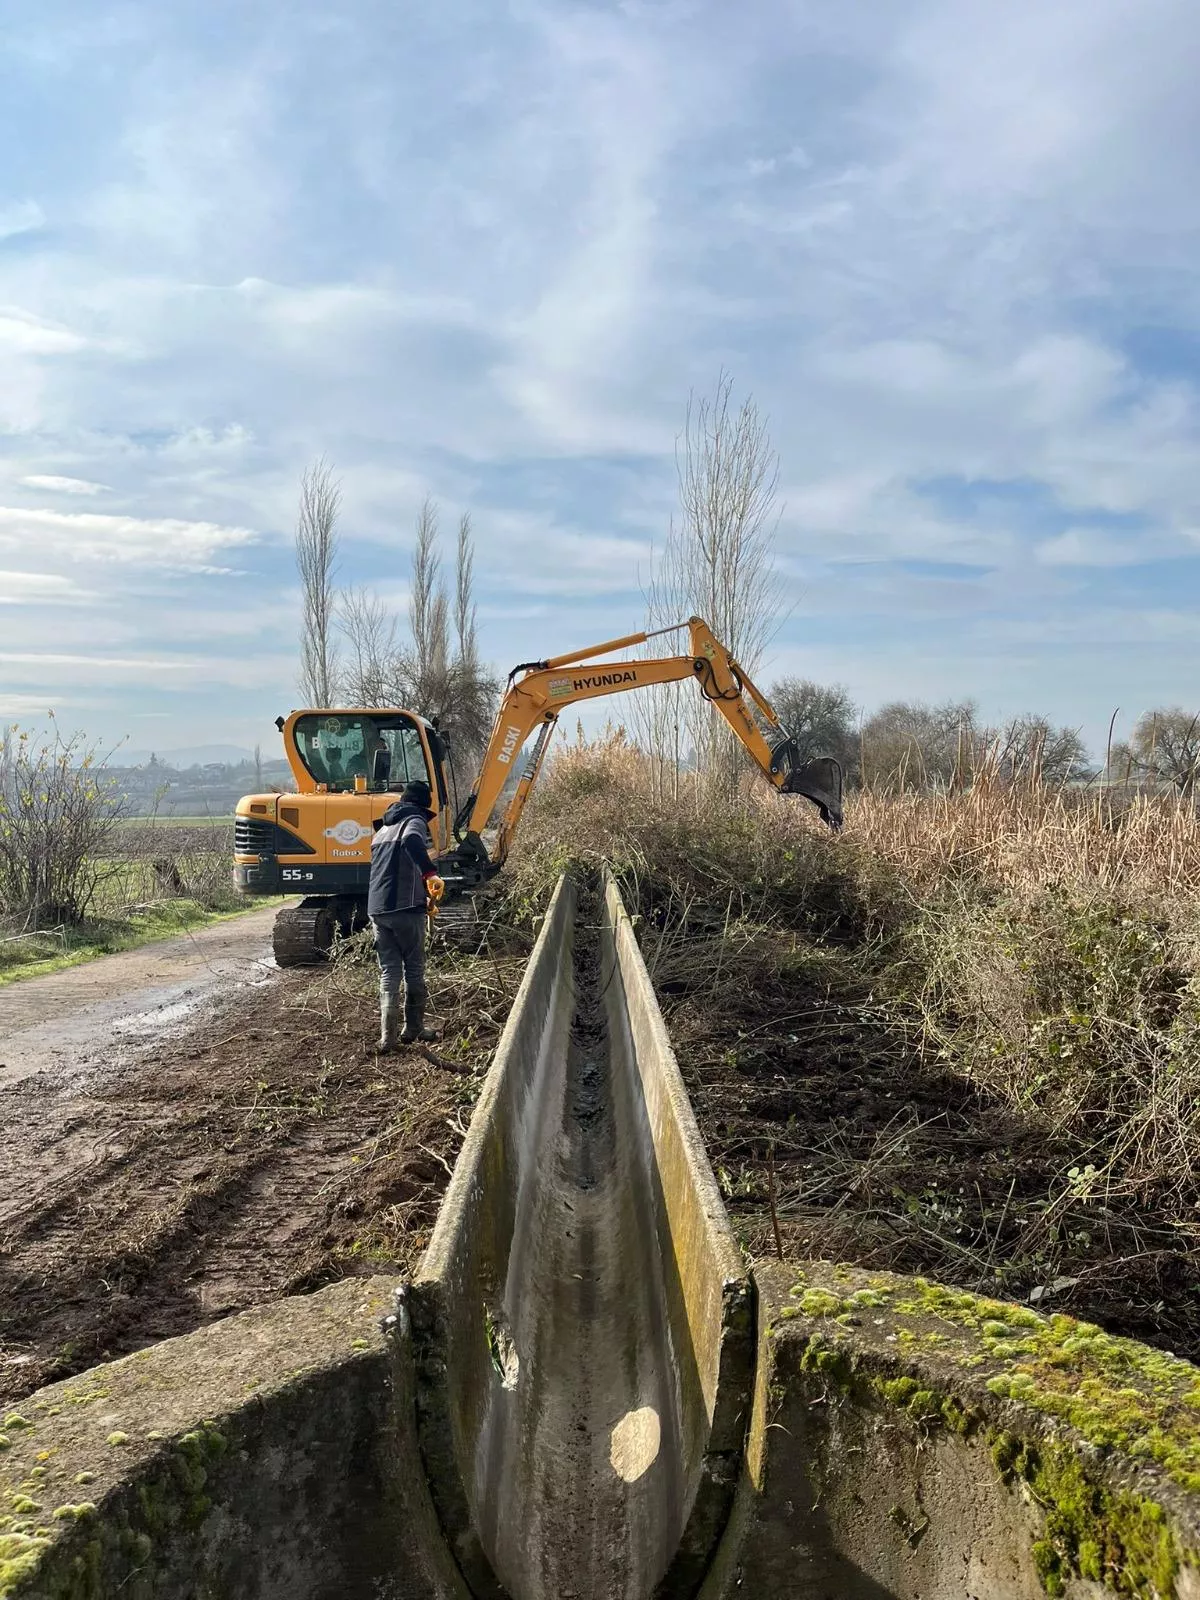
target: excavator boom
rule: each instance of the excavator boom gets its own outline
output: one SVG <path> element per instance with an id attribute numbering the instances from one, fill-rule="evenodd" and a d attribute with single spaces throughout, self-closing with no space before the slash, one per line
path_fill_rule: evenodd
<path id="1" fill-rule="evenodd" d="M 583 701 L 652 686 L 690 680 L 725 719 L 766 778 L 781 792 L 800 794 L 812 800 L 829 826 L 840 827 L 842 818 L 841 765 L 827 757 L 803 764 L 770 704 L 700 617 L 650 633 L 641 632 L 541 661 L 523 663 L 513 670 L 496 718 L 473 792 L 458 819 L 458 859 L 495 870 L 503 863 L 541 766 L 557 719 L 566 707 Z M 685 655 L 611 660 L 596 659 L 687 628 L 691 652 Z M 481 837 L 515 771 L 518 775 L 498 824 L 495 842 L 489 853 Z M 540 731 L 529 755 L 522 761 L 522 749 L 535 727 Z"/>

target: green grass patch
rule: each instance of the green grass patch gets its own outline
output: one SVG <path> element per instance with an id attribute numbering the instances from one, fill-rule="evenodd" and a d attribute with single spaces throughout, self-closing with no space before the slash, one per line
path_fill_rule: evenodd
<path id="1" fill-rule="evenodd" d="M 99 919 L 74 929 L 0 942 L 0 987 L 21 979 L 42 976 L 87 962 L 102 956 L 136 948 L 283 903 L 286 897 L 258 897 L 232 909 L 210 910 L 186 898 L 165 901 L 125 916 Z"/>

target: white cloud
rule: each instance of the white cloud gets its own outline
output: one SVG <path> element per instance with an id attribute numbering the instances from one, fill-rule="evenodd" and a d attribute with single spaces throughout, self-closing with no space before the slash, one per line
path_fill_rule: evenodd
<path id="1" fill-rule="evenodd" d="M 1079 607 L 1049 617 L 1005 619 L 1002 623 L 990 619 L 977 625 L 978 636 L 996 648 L 1007 642 L 1026 647 L 1050 644 L 1082 645 L 1098 651 L 1117 646 L 1148 650 L 1182 643 L 1194 647 L 1200 640 L 1200 618 L 1194 613 L 1166 607 L 1131 606 Z M 1183 681 L 1173 688 L 1175 698 L 1188 695 L 1189 684 Z"/>
<path id="2" fill-rule="evenodd" d="M 47 550 L 72 561 L 125 564 L 152 569 L 207 572 L 224 570 L 212 564 L 218 555 L 256 542 L 257 535 L 249 529 L 173 518 L 142 518 L 125 515 L 81 512 L 74 513 L 0 506 L 0 549 L 23 550 L 33 543 L 44 557 Z"/>
<path id="3" fill-rule="evenodd" d="M 30 199 L 5 205 L 0 205 L 0 241 L 26 233 L 36 231 L 44 227 L 46 220 L 43 210 L 37 203 Z"/>
<path id="4" fill-rule="evenodd" d="M 967 566 L 1003 566 L 1011 562 L 1021 543 L 1010 521 L 969 521 L 941 509 L 911 489 L 899 474 L 890 476 L 851 472 L 786 488 L 781 494 L 782 514 L 778 544 L 785 566 L 790 558 L 832 565 L 900 560 L 949 562 Z M 861 582 L 842 573 L 835 580 L 845 595 L 847 582 Z"/>
<path id="5" fill-rule="evenodd" d="M 64 602 L 86 598 L 85 593 L 69 578 L 61 575 L 31 572 L 0 570 L 0 605 L 45 602 Z"/>
<path id="6" fill-rule="evenodd" d="M 36 716 L 45 719 L 49 710 L 45 698 L 38 698 L 27 695 L 16 695 L 0 690 L 0 717 L 7 719 L 22 719 Z M 69 700 L 67 704 L 75 703 Z"/>
<path id="7" fill-rule="evenodd" d="M 19 307 L 11 306 L 0 306 L 0 349 L 6 349 L 14 355 L 68 355 L 84 350 L 88 344 L 87 338 L 65 326 L 44 319 Z"/>
<path id="8" fill-rule="evenodd" d="M 624 595 L 638 591 L 639 581 L 647 576 L 652 552 L 651 541 L 593 534 L 554 526 L 549 520 L 495 513 L 489 519 L 491 535 L 487 547 L 477 549 L 476 566 L 491 588 L 531 595 L 570 597 L 580 602 L 602 595 Z"/>
<path id="9" fill-rule="evenodd" d="M 203 686 L 222 686 L 234 689 L 245 682 L 245 663 L 240 654 L 234 659 L 224 655 L 175 654 L 165 650 L 114 656 L 75 651 L 0 651 L 0 662 L 22 690 L 45 686 L 57 696 L 62 688 L 85 683 L 89 686 L 125 686 L 192 691 Z M 255 661 L 266 683 L 273 685 L 295 674 L 295 658 L 263 653 Z"/>
<path id="10" fill-rule="evenodd" d="M 216 458 L 240 458 L 254 443 L 254 436 L 251 430 L 239 423 L 234 422 L 217 429 L 204 426 L 195 426 L 183 429 L 171 436 L 157 451 L 158 458 L 170 462 L 179 461 L 188 463 L 209 462 Z"/>
<path id="11" fill-rule="evenodd" d="M 1135 537 L 1119 538 L 1102 529 L 1073 527 L 1038 545 L 1034 553 L 1038 562 L 1046 566 L 1112 568 L 1134 565 L 1153 559 L 1158 552 L 1155 541 L 1139 540 Z"/>
<path id="12" fill-rule="evenodd" d="M 232 292 L 249 306 L 282 328 L 307 334 L 317 329 L 339 332 L 356 323 L 371 327 L 394 321 L 461 323 L 465 326 L 478 325 L 478 318 L 468 301 L 436 292 L 414 294 L 350 283 L 334 283 L 311 286 L 277 283 L 250 277 L 237 284 Z"/>
<path id="13" fill-rule="evenodd" d="M 90 496 L 108 492 L 107 485 L 69 476 L 49 474 L 29 474 L 18 480 L 25 486 L 64 494 Z"/>
<path id="14" fill-rule="evenodd" d="M 204 664 L 194 659 L 141 656 L 127 658 L 105 657 L 86 654 L 43 652 L 0 652 L 0 661 L 11 666 L 34 666 L 40 669 L 49 669 L 67 667 L 81 667 L 89 670 L 151 672 L 171 671 L 192 672 Z"/>

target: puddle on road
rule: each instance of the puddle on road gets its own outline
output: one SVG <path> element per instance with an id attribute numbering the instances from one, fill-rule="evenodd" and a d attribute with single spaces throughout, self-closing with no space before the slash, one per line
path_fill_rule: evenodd
<path id="1" fill-rule="evenodd" d="M 190 1020 L 196 1012 L 213 1001 L 213 987 L 207 986 L 200 989 L 190 989 L 179 999 L 147 1007 L 112 1021 L 110 1027 L 113 1033 L 135 1040 L 174 1033 L 180 1025 Z M 227 978 L 230 984 L 239 988 L 260 988 L 269 984 L 278 970 L 274 958 L 270 957 L 249 967 L 236 968 L 226 974 L 218 968 L 214 970 L 214 978 Z"/>
<path id="2" fill-rule="evenodd" d="M 208 996 L 194 995 L 182 1000 L 139 1012 L 111 1023 L 112 1032 L 131 1037 L 147 1037 L 161 1032 L 190 1017 Z"/>
<path id="3" fill-rule="evenodd" d="M 32 1075 L 49 1071 L 60 1088 L 77 1087 L 81 1078 L 122 1072 L 157 1043 L 176 1040 L 230 1002 L 236 993 L 262 988 L 274 981 L 279 971 L 272 956 L 259 945 L 244 953 L 221 952 L 193 965 L 191 971 L 172 982 L 144 983 L 114 993 L 68 992 L 59 997 L 46 992 L 23 1016 L 21 1006 L 13 1007 L 16 1026 L 6 1030 L 4 1012 L 0 1008 L 0 1088 L 8 1088 Z M 94 982 L 97 972 L 71 968 L 62 978 L 81 984 Z M 108 968 L 114 976 L 126 974 L 129 964 Z M 147 963 L 148 974 L 156 967 Z"/>

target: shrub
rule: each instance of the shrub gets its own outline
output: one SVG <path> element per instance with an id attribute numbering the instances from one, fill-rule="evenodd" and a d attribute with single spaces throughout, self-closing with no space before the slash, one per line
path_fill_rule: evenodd
<path id="1" fill-rule="evenodd" d="M 51 715 L 49 732 L 40 739 L 17 727 L 8 730 L 0 755 L 0 908 L 30 929 L 83 921 L 93 906 L 99 887 L 112 869 L 107 858 L 120 817 L 120 800 L 97 746 L 85 744 L 81 735 L 64 737 Z"/>

